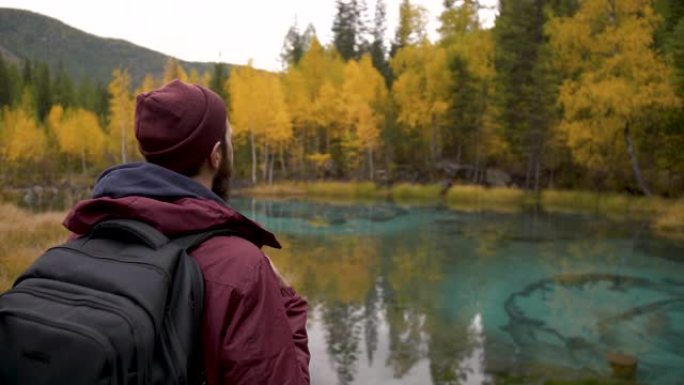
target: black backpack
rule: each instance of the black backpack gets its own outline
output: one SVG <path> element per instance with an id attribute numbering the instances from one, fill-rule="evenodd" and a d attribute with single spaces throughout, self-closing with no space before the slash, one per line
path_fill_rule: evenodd
<path id="1" fill-rule="evenodd" d="M 202 382 L 202 372 L 199 329 L 203 302 L 203 278 L 199 267 L 187 251 L 215 234 L 230 234 L 228 230 L 213 230 L 171 240 L 147 224 L 130 220 L 109 220 L 96 225 L 89 235 L 49 249 L 16 281 L 13 288 L 0 296 L 0 385 L 20 384 L 37 385 L 48 384 L 97 385 L 197 384 Z"/>

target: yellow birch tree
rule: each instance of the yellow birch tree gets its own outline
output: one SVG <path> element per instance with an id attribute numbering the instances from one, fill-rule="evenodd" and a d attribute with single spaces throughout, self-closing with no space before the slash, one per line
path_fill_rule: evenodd
<path id="1" fill-rule="evenodd" d="M 272 167 L 274 156 L 274 149 L 285 144 L 292 136 L 291 121 L 281 86 L 281 82 L 277 75 L 254 69 L 251 62 L 246 66 L 234 68 L 227 83 L 227 88 L 231 96 L 231 121 L 235 137 L 247 137 L 250 147 L 252 164 L 251 173 L 251 179 L 253 183 L 257 182 L 257 156 L 260 146 L 264 162 L 263 170 L 264 178 L 272 182 Z"/>
<path id="2" fill-rule="evenodd" d="M 372 60 L 369 55 L 364 55 L 359 62 L 350 61 L 345 65 L 344 80 L 342 88 L 342 96 L 345 109 L 345 125 L 350 129 L 347 133 L 351 140 L 349 151 L 353 152 L 358 151 L 355 147 L 367 153 L 369 179 L 374 180 L 374 152 L 380 144 L 380 134 L 381 128 L 384 123 L 384 118 L 387 95 L 384 79 L 380 73 L 373 67 Z"/>
<path id="3" fill-rule="evenodd" d="M 393 96 L 399 110 L 397 121 L 418 132 L 428 146 L 429 150 L 428 161 L 435 162 L 441 154 L 441 140 L 439 127 L 444 124 L 449 106 L 449 89 L 451 80 L 449 75 L 446 50 L 427 41 L 418 44 L 407 46 L 399 50 L 391 62 L 391 66 L 396 77 L 393 87 Z"/>
<path id="4" fill-rule="evenodd" d="M 137 149 L 135 136 L 133 131 L 134 113 L 134 106 L 133 99 L 129 91 L 130 85 L 130 77 L 127 70 L 115 69 L 113 72 L 112 79 L 108 86 L 108 91 L 110 96 L 109 111 L 109 126 L 110 146 L 116 149 L 118 143 L 121 163 L 126 163 L 133 152 Z"/>
<path id="5" fill-rule="evenodd" d="M 187 73 L 180 62 L 176 58 L 169 57 L 165 65 L 163 78 L 163 85 L 175 79 L 187 82 L 189 78 Z"/>
<path id="6" fill-rule="evenodd" d="M 46 149 L 47 141 L 44 130 L 39 126 L 32 112 L 20 107 L 13 109 L 4 106 L 2 113 L 2 130 L 0 130 L 0 141 L 2 144 L 2 158 L 9 163 L 17 163 L 25 161 L 37 161 L 43 157 Z"/>
<path id="7" fill-rule="evenodd" d="M 604 168 L 621 153 L 628 156 L 636 182 L 645 195 L 651 194 L 638 162 L 635 143 L 644 132 L 643 117 L 659 108 L 673 107 L 678 102 L 673 89 L 671 70 L 653 48 L 653 38 L 659 19 L 649 0 L 584 0 L 575 16 L 551 19 L 547 29 L 555 57 L 555 65 L 567 78 L 561 86 L 559 100 L 563 110 L 563 118 L 559 128 L 577 162 L 591 169 Z"/>
<path id="8" fill-rule="evenodd" d="M 106 138 L 95 114 L 81 108 L 64 112 L 61 106 L 55 104 L 52 108 L 48 116 L 49 128 L 56 139 L 61 153 L 71 157 L 80 158 L 82 172 L 86 174 L 88 163 L 96 163 L 102 159 L 102 154 L 106 144 Z"/>

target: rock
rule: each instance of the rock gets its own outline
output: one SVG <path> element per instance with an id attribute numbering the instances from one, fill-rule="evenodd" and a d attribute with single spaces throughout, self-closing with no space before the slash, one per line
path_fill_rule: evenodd
<path id="1" fill-rule="evenodd" d="M 465 179 L 470 178 L 474 170 L 472 166 L 468 165 L 464 165 L 454 161 L 448 160 L 440 160 L 435 166 L 436 170 L 443 175 L 448 178 L 452 179 L 456 178 Z"/>
<path id="2" fill-rule="evenodd" d="M 635 377 L 638 364 L 638 360 L 633 356 L 624 354 L 612 353 L 614 354 L 609 354 L 607 358 L 612 369 L 613 377 L 624 380 L 633 380 Z"/>
<path id="3" fill-rule="evenodd" d="M 487 169 L 485 179 L 485 184 L 489 186 L 496 187 L 504 187 L 509 186 L 512 180 L 511 176 L 507 173 L 501 170 L 497 169 Z"/>

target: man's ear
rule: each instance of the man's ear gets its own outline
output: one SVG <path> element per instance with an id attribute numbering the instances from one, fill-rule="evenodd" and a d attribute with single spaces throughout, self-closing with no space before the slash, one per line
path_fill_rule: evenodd
<path id="1" fill-rule="evenodd" d="M 216 142 L 216 143 L 213 148 L 210 155 L 210 165 L 213 169 L 217 169 L 219 168 L 222 156 L 221 151 L 222 153 L 220 146 L 220 142 Z"/>

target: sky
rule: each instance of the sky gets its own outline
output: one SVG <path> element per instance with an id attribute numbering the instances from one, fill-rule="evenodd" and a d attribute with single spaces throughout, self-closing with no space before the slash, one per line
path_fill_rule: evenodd
<path id="1" fill-rule="evenodd" d="M 315 26 L 319 40 L 325 45 L 332 40 L 331 26 L 335 13 L 335 0 L 225 0 L 221 1 L 199 0 L 189 1 L 167 0 L 110 0 L 106 1 L 60 0 L 0 0 L 0 7 L 25 9 L 55 18 L 73 27 L 101 37 L 118 38 L 187 61 L 214 62 L 218 61 L 236 64 L 245 64 L 251 59 L 255 67 L 270 70 L 281 70 L 280 54 L 285 35 L 296 19 L 302 31 L 310 23 Z M 438 17 L 442 8 L 442 0 L 412 0 L 412 4 L 423 5 L 429 12 L 429 29 L 431 38 L 437 38 Z M 385 0 L 387 7 L 388 40 L 393 36 L 398 18 L 400 0 Z M 482 10 L 480 16 L 485 26 L 492 26 L 496 10 Z M 366 0 L 372 17 L 376 0 Z M 497 0 L 482 0 L 483 5 L 495 7 Z"/>

